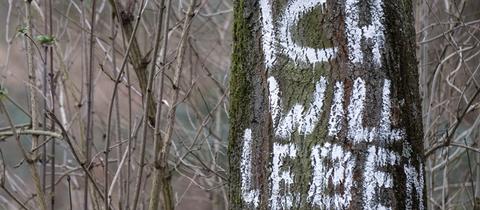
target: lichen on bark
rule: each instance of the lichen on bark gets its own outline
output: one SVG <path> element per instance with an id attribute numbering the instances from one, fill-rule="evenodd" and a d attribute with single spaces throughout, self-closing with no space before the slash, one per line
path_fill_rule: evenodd
<path id="1" fill-rule="evenodd" d="M 250 114 L 249 111 L 250 92 L 252 88 L 249 79 L 250 74 L 247 68 L 248 56 L 247 44 L 252 37 L 252 35 L 248 28 L 247 19 L 246 21 L 244 10 L 245 7 L 244 0 L 240 0 L 235 3 L 234 22 L 234 29 L 233 38 L 234 44 L 233 48 L 232 61 L 230 85 L 230 124 L 235 126 L 230 127 L 228 155 L 230 164 L 229 171 L 229 183 L 237 183 L 230 186 L 229 200 L 232 207 L 242 207 L 242 198 L 240 193 L 241 189 L 240 188 L 241 178 L 239 166 L 240 158 L 238 154 L 234 154 L 240 149 L 240 140 L 241 132 L 248 126 L 247 123 Z"/>

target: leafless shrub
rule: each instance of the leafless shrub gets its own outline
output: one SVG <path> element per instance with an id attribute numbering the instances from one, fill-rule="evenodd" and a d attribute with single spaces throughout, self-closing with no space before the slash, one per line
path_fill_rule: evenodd
<path id="1" fill-rule="evenodd" d="M 78 0 L 60 1 L 47 0 L 9 1 L 0 3 L 5 15 L 4 42 L 2 46 L 1 89 L 2 116 L 1 125 L 2 151 L 7 150 L 3 167 L 1 203 L 7 209 L 36 207 L 42 209 L 76 209 L 80 208 L 145 209 L 160 200 L 151 198 L 151 189 L 162 189 L 171 184 L 171 199 L 161 190 L 160 202 L 164 205 L 169 198 L 176 209 L 227 209 L 225 183 L 227 175 L 225 158 L 227 127 L 227 78 L 231 40 L 230 35 L 232 3 L 228 1 L 106 0 L 82 1 Z M 31 173 L 24 171 L 29 164 Z M 3 120 L 10 116 L 11 123 Z M 158 183 L 156 176 L 165 182 Z"/>

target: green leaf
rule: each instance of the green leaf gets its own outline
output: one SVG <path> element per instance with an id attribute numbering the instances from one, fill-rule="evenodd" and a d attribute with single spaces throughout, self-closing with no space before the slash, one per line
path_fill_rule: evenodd
<path id="1" fill-rule="evenodd" d="M 54 44 L 55 40 L 56 41 L 55 37 L 47 35 L 38 35 L 34 38 L 39 42 L 41 43 L 39 44 L 46 45 L 50 45 Z"/>
<path id="2" fill-rule="evenodd" d="M 8 92 L 6 88 L 0 86 L 0 100 L 1 100 L 6 96 L 8 95 Z"/>
<path id="3" fill-rule="evenodd" d="M 27 34 L 28 30 L 28 27 L 26 26 L 19 26 L 19 29 L 18 27 L 17 32 L 24 35 Z"/>

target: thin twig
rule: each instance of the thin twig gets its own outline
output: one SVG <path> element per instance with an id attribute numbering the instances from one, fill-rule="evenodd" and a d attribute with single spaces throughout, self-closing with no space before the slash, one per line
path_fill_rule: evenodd
<path id="1" fill-rule="evenodd" d="M 455 134 L 463 119 L 470 109 L 472 104 L 480 93 L 480 89 L 477 89 L 477 90 L 474 95 L 470 100 L 467 105 L 463 111 L 457 118 L 456 122 L 452 128 L 447 133 L 442 140 L 438 141 L 441 143 L 434 145 L 431 149 L 426 152 L 425 153 L 426 158 L 427 157 L 434 153 L 436 150 L 441 148 L 450 146 L 451 142 L 451 140 Z"/>
<path id="2" fill-rule="evenodd" d="M 23 135 L 42 136 L 48 136 L 57 138 L 61 138 L 62 136 L 61 134 L 54 132 L 50 131 L 38 130 L 30 129 L 26 129 L 28 130 L 16 130 L 15 133 L 12 131 L 10 131 L 0 132 L 0 139 L 1 139 L 5 137 L 14 136 L 16 132 L 17 135 Z M 35 149 L 37 144 L 33 144 L 32 147 Z M 34 145 L 35 147 L 33 147 Z"/>
<path id="3" fill-rule="evenodd" d="M 105 198 L 100 189 L 100 188 L 93 177 L 86 165 L 87 165 L 86 158 L 84 157 L 80 157 L 81 153 L 77 152 L 75 148 L 72 143 L 67 131 L 65 129 L 61 123 L 56 117 L 54 114 L 49 112 L 48 114 L 59 127 L 60 128 L 67 143 L 67 144 L 70 148 L 74 157 L 84 171 L 86 175 L 87 179 L 93 183 L 94 188 L 101 198 L 105 201 Z"/>

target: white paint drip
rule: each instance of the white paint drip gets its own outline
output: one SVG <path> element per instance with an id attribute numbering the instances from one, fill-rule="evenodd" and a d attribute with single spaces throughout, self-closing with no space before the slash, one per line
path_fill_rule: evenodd
<path id="1" fill-rule="evenodd" d="M 351 188 L 353 185 L 353 171 L 355 164 L 355 160 L 350 152 L 346 151 L 339 145 L 331 145 L 330 143 L 326 143 L 323 147 L 316 145 L 312 150 L 311 158 L 313 170 L 313 177 L 308 194 L 308 198 L 312 203 L 314 205 L 324 209 L 347 209 L 352 198 L 351 192 Z M 340 194 L 336 193 L 332 196 L 326 194 L 327 190 L 331 192 L 335 192 L 340 189 L 343 191 Z M 331 167 L 326 167 L 325 162 L 326 160 L 331 162 Z M 332 188 L 329 183 L 331 179 L 333 186 Z"/>
<path id="2" fill-rule="evenodd" d="M 270 179 L 272 183 L 271 188 L 271 196 L 270 200 L 271 204 L 271 209 L 275 210 L 278 209 L 290 209 L 293 205 L 293 196 L 290 189 L 290 185 L 294 184 L 293 178 L 289 170 L 281 169 L 284 159 L 288 157 L 291 158 L 295 158 L 297 153 L 296 148 L 294 144 L 288 144 L 282 145 L 274 142 L 273 149 L 272 172 L 270 176 Z M 280 187 L 283 186 L 283 189 Z"/>
<path id="3" fill-rule="evenodd" d="M 364 80 L 358 77 L 354 82 L 352 95 L 351 96 L 350 103 L 348 107 L 348 126 L 349 130 L 348 133 L 348 137 L 355 143 L 359 143 L 363 141 L 371 141 L 370 133 L 367 129 L 363 127 L 363 118 L 364 104 L 366 96 L 366 89 Z"/>
<path id="4" fill-rule="evenodd" d="M 383 88 L 381 117 L 379 127 L 367 128 L 363 126 L 363 119 L 364 103 L 366 96 L 366 90 L 365 83 L 362 78 L 357 78 L 354 82 L 352 95 L 350 100 L 350 104 L 348 108 L 348 124 L 349 128 L 348 135 L 351 140 L 355 143 L 366 142 L 372 142 L 374 138 L 379 138 L 380 141 L 387 143 L 391 143 L 403 139 L 405 135 L 404 129 L 391 129 L 391 106 L 390 89 L 391 83 L 389 79 L 385 79 Z"/>
<path id="5" fill-rule="evenodd" d="M 296 104 L 284 117 L 283 116 L 280 120 L 279 124 L 275 130 L 276 137 L 277 136 L 278 136 L 282 138 L 286 138 L 290 137 L 295 128 L 300 124 L 303 118 L 303 115 L 304 107 L 301 105 Z"/>
<path id="6" fill-rule="evenodd" d="M 322 76 L 320 80 L 315 87 L 315 91 L 313 94 L 313 100 L 308 110 L 305 111 L 304 106 L 296 104 L 280 121 L 275 131 L 276 136 L 283 138 L 289 138 L 298 126 L 299 133 L 303 135 L 307 135 L 312 133 L 323 111 L 323 105 L 327 83 L 326 79 Z M 277 96 L 270 96 L 270 98 L 274 98 Z M 275 111 L 271 111 L 272 113 Z"/>
<path id="7" fill-rule="evenodd" d="M 390 94 L 390 80 L 385 79 L 387 80 L 384 80 L 384 84 L 382 98 L 382 107 L 380 123 L 379 134 L 380 139 L 385 141 L 389 141 L 390 136 L 389 136 L 391 128 L 390 111 L 391 107 Z"/>
<path id="8" fill-rule="evenodd" d="M 383 0 L 374 0 L 370 5 L 371 22 L 370 25 L 362 26 L 360 25 L 359 16 L 360 11 L 359 10 L 358 0 L 346 0 L 345 6 L 346 10 L 346 16 L 345 20 L 349 50 L 350 50 L 349 54 L 350 58 L 353 63 L 362 63 L 364 56 L 361 46 L 362 40 L 372 42 L 374 46 L 372 47 L 372 51 L 374 62 L 381 65 L 381 55 L 380 50 L 383 46 L 384 42 L 384 27 L 381 20 L 384 15 L 383 10 Z"/>
<path id="9" fill-rule="evenodd" d="M 345 11 L 346 15 L 345 20 L 348 43 L 349 51 L 349 56 L 352 62 L 357 63 L 362 62 L 363 54 L 361 50 L 361 45 L 360 47 L 362 31 L 358 26 L 359 18 L 359 11 L 356 4 L 359 1 L 353 0 L 346 0 L 345 5 Z"/>
<path id="10" fill-rule="evenodd" d="M 335 56 L 335 48 L 331 48 L 317 49 L 299 45 L 299 44 L 293 41 L 292 36 L 292 30 L 298 22 L 301 16 L 305 14 L 313 9 L 318 6 L 322 6 L 327 0 L 294 0 L 289 2 L 282 16 L 280 25 L 279 32 L 280 43 L 283 49 L 286 49 L 286 53 L 290 58 L 296 62 L 299 60 L 312 63 L 329 61 L 327 60 Z"/>
<path id="11" fill-rule="evenodd" d="M 271 67 L 276 59 L 274 47 L 274 38 L 275 36 L 274 31 L 272 11 L 271 5 L 269 1 L 270 0 L 261 0 L 260 3 L 261 12 L 262 16 L 262 36 L 263 34 L 262 40 L 263 50 L 265 58 L 264 57 L 266 67 L 269 68 Z"/>
<path id="12" fill-rule="evenodd" d="M 406 192 L 405 192 L 407 197 L 406 200 L 406 205 L 405 209 L 409 210 L 414 209 L 424 210 L 423 191 L 424 184 L 423 169 L 423 164 L 420 164 L 420 168 L 419 172 L 410 162 L 408 164 L 404 165 L 404 172 L 406 176 Z M 413 208 L 413 202 L 412 198 L 413 190 L 415 190 L 416 195 L 416 199 L 418 202 L 418 207 Z"/>
<path id="13" fill-rule="evenodd" d="M 392 175 L 384 171 L 378 170 L 385 166 L 392 165 L 390 166 L 397 164 L 399 158 L 397 154 L 392 151 L 382 148 L 374 146 L 370 146 L 367 151 L 368 153 L 366 162 L 365 166 L 364 179 L 364 199 L 365 209 L 369 210 L 384 209 L 393 209 L 378 203 L 375 199 L 381 196 L 376 193 L 379 192 L 379 188 L 393 188 L 393 179 Z"/>
<path id="14" fill-rule="evenodd" d="M 320 81 L 316 83 L 315 90 L 313 97 L 313 101 L 310 105 L 310 106 L 308 110 L 304 116 L 303 120 L 300 125 L 300 129 L 303 133 L 307 134 L 311 134 L 320 118 L 323 111 L 323 105 L 325 96 L 325 92 L 327 87 L 327 83 L 326 79 L 322 76 L 320 79 Z"/>
<path id="15" fill-rule="evenodd" d="M 252 163 L 251 165 L 252 157 L 252 147 L 251 149 L 252 141 L 252 134 L 251 129 L 246 129 L 244 134 L 241 164 L 240 171 L 241 169 L 241 176 L 242 186 L 241 184 L 242 197 L 245 203 L 251 204 L 255 207 L 257 207 L 259 202 L 259 194 L 258 190 L 254 190 L 252 184 L 251 175 L 252 177 Z"/>
<path id="16" fill-rule="evenodd" d="M 278 116 L 281 112 L 281 100 L 279 86 L 277 82 L 274 77 L 270 77 L 266 80 L 268 81 L 269 89 L 269 94 L 270 110 L 274 124 L 275 125 L 276 125 L 276 121 Z"/>
<path id="17" fill-rule="evenodd" d="M 333 101 L 331 106 L 331 110 L 329 118 L 328 135 L 334 137 L 338 134 L 342 128 L 342 121 L 344 114 L 343 102 L 344 94 L 344 87 L 343 82 L 339 81 L 335 83 L 335 84 Z"/>
<path id="18" fill-rule="evenodd" d="M 392 129 L 391 126 L 391 119 L 390 121 L 391 113 L 391 102 L 390 93 L 391 81 L 385 78 L 384 82 L 382 98 L 382 107 L 380 124 L 379 129 L 379 134 L 378 134 L 381 141 L 383 141 L 387 143 L 392 143 L 396 141 L 398 141 L 404 138 L 404 131 L 399 129 Z"/>
<path id="19" fill-rule="evenodd" d="M 309 200 L 311 200 L 313 204 L 322 208 L 325 208 L 330 205 L 331 201 L 331 197 L 324 193 L 327 185 L 328 185 L 328 178 L 331 177 L 332 171 L 328 169 L 323 162 L 325 157 L 328 155 L 328 149 L 331 145 L 329 143 L 325 143 L 324 147 L 317 145 L 312 148 L 311 161 L 313 169 L 313 176 L 308 195 Z"/>

